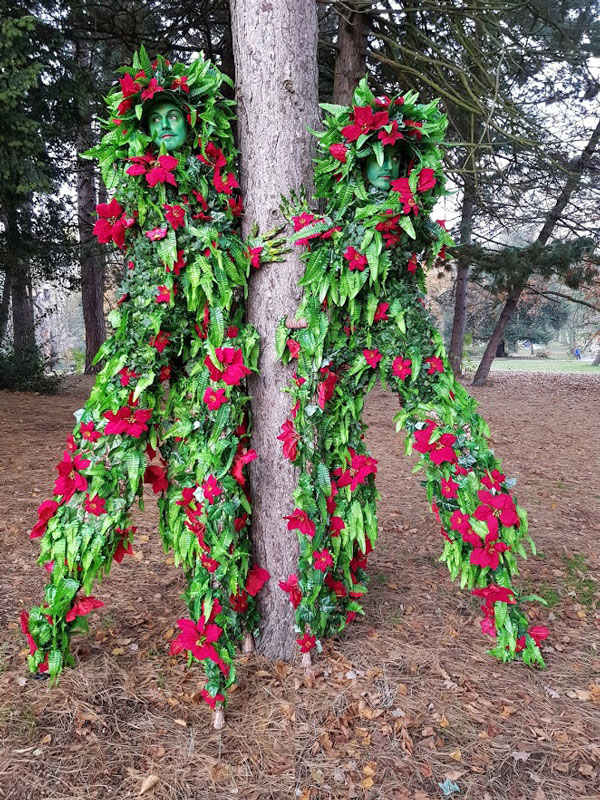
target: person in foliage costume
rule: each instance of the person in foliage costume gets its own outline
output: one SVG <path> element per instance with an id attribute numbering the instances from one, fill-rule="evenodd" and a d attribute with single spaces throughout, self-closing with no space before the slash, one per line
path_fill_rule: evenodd
<path id="1" fill-rule="evenodd" d="M 190 65 L 172 64 L 160 56 L 152 64 L 143 48 L 107 98 L 110 118 L 103 123 L 108 132 L 88 156 L 98 158 L 112 201 L 98 206 L 94 232 L 101 243 L 115 242 L 127 263 L 125 290 L 109 319 L 115 330 L 95 358 L 105 362 L 60 462 L 53 497 L 41 504 L 31 538 L 42 537 L 40 561 L 50 576 L 43 603 L 22 616 L 22 627 L 30 643 L 29 669 L 56 677 L 65 664 L 74 664 L 68 643 L 73 633 L 87 630 L 87 614 L 104 604 L 90 596 L 93 582 L 131 551 L 134 529 L 127 515 L 146 481 L 159 496 L 160 534 L 185 572 L 190 618 L 178 620 L 180 631 L 170 650 L 201 662 L 207 674 L 203 697 L 218 712 L 234 679 L 234 645 L 257 629 L 256 595 L 269 573 L 250 562 L 249 522 L 250 504 L 244 468 L 257 455 L 249 446 L 249 401 L 244 378 L 257 367 L 258 335 L 242 318 L 249 269 L 279 258 L 281 242 L 271 234 L 245 244 L 237 231 L 243 204 L 231 166 L 235 153 L 230 125 L 233 103 L 219 93 L 224 77 L 210 62 L 198 59 Z"/>
<path id="2" fill-rule="evenodd" d="M 428 500 L 437 519 L 444 542 L 443 556 L 451 575 L 483 600 L 482 631 L 495 639 L 492 654 L 504 661 L 515 658 L 543 665 L 539 642 L 548 635 L 544 626 L 529 627 L 511 580 L 517 573 L 517 554 L 525 557 L 524 540 L 536 551 L 528 533 L 526 512 L 517 505 L 498 459 L 488 445 L 488 426 L 476 412 L 476 404 L 450 371 L 441 337 L 425 307 L 425 268 L 445 255 L 445 247 L 453 243 L 442 222 L 429 219 L 437 199 L 445 193 L 441 149 L 446 123 L 435 102 L 419 105 L 416 93 L 376 98 L 363 79 L 356 91 L 352 108 L 323 104 L 325 130 L 316 134 L 322 154 L 316 161 L 315 196 L 325 202 L 323 214 L 312 213 L 305 197 L 292 196 L 282 209 L 295 228 L 294 244 L 304 247 L 304 294 L 294 320 L 282 320 L 277 332 L 278 353 L 286 363 L 295 359 L 296 370 L 290 386 L 292 409 L 280 432 L 284 455 L 300 469 L 292 513 L 286 517 L 289 531 L 297 531 L 300 547 L 298 572 L 279 584 L 294 606 L 299 645 L 306 663 L 322 638 L 336 634 L 362 611 L 360 600 L 365 593 L 367 559 L 377 538 L 375 477 L 378 463 L 366 451 L 362 413 L 365 396 L 379 380 L 398 395 L 401 408 L 395 420 L 407 430 L 406 451 L 418 453 Z"/>

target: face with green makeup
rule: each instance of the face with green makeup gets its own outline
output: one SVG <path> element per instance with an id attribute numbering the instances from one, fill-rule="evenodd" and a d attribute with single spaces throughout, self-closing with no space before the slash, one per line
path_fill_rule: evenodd
<path id="1" fill-rule="evenodd" d="M 168 100 L 161 100 L 153 104 L 147 116 L 147 123 L 149 131 L 153 138 L 159 145 L 164 143 L 167 151 L 174 151 L 180 149 L 185 142 L 187 134 L 187 122 L 183 111 L 174 103 Z"/>
<path id="2" fill-rule="evenodd" d="M 379 189 L 389 190 L 390 186 L 390 181 L 398 178 L 400 166 L 400 161 L 398 149 L 391 145 L 386 145 L 384 148 L 383 162 L 380 166 L 374 153 L 371 153 L 366 159 L 366 174 L 371 185 Z"/>

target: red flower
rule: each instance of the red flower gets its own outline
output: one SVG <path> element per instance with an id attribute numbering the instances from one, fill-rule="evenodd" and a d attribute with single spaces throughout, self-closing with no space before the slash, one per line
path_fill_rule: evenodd
<path id="1" fill-rule="evenodd" d="M 67 451 L 71 453 L 75 452 L 78 448 L 74 438 L 73 434 L 69 434 L 67 437 L 66 441 L 66 445 Z"/>
<path id="2" fill-rule="evenodd" d="M 159 377 L 160 382 L 168 381 L 171 377 L 171 369 L 170 365 L 166 366 L 162 366 L 160 370 Z"/>
<path id="3" fill-rule="evenodd" d="M 377 461 L 372 457 L 365 455 L 357 455 L 353 448 L 348 448 L 350 456 L 350 464 L 347 469 L 337 468 L 333 474 L 338 478 L 337 485 L 339 487 L 350 485 L 351 492 L 355 490 L 359 484 L 364 484 L 369 474 L 377 474 Z"/>
<path id="4" fill-rule="evenodd" d="M 302 212 L 301 214 L 292 218 L 293 227 L 295 232 L 299 231 L 310 224 L 315 221 L 315 217 L 311 214 L 306 212 Z"/>
<path id="5" fill-rule="evenodd" d="M 490 490 L 496 490 L 498 493 L 501 489 L 501 486 L 507 477 L 503 474 L 497 469 L 495 469 L 490 473 L 486 473 L 486 475 L 481 478 L 481 483 L 485 486 Z"/>
<path id="6" fill-rule="evenodd" d="M 203 698 L 212 710 L 216 709 L 215 708 L 217 703 L 222 703 L 225 701 L 225 697 L 222 693 L 217 693 L 214 697 L 208 693 L 207 689 L 202 689 L 201 694 Z"/>
<path id="7" fill-rule="evenodd" d="M 325 380 L 318 385 L 318 405 L 323 410 L 326 402 L 332 398 L 335 387 L 338 381 L 338 376 L 333 372 L 329 372 Z"/>
<path id="8" fill-rule="evenodd" d="M 293 607 L 297 608 L 302 599 L 302 593 L 299 587 L 297 576 L 293 574 L 288 577 L 287 581 L 279 581 L 279 587 L 290 595 L 290 601 Z"/>
<path id="9" fill-rule="evenodd" d="M 99 218 L 96 221 L 93 230 L 93 234 L 97 236 L 99 243 L 105 244 L 113 241 L 118 247 L 123 248 L 125 239 L 125 228 L 123 222 L 125 215 L 123 209 L 114 197 L 108 204 L 99 204 L 95 207 Z"/>
<path id="10" fill-rule="evenodd" d="M 231 325 L 233 326 L 229 326 L 226 330 L 226 336 L 229 338 L 236 338 L 240 329 L 236 326 Z"/>
<path id="11" fill-rule="evenodd" d="M 436 423 L 429 419 L 426 428 L 415 431 L 415 442 L 413 445 L 413 450 L 424 454 L 428 452 L 431 461 L 439 466 L 442 462 L 448 462 L 453 463 L 457 461 L 457 456 L 452 446 L 456 441 L 456 437 L 452 434 L 443 434 L 433 442 L 429 441 L 432 434 L 437 427 Z"/>
<path id="12" fill-rule="evenodd" d="M 211 380 L 215 381 L 222 380 L 228 385 L 239 385 L 245 376 L 250 374 L 251 370 L 244 365 L 243 360 L 243 355 L 241 349 L 227 348 L 216 348 L 215 351 L 218 361 L 218 366 L 214 365 L 209 354 L 203 361 L 209 370 Z"/>
<path id="13" fill-rule="evenodd" d="M 546 639 L 549 635 L 549 631 L 547 627 L 540 625 L 535 626 L 531 626 L 527 632 L 531 637 L 534 641 L 537 646 L 539 647 L 542 640 Z"/>
<path id="14" fill-rule="evenodd" d="M 229 597 L 229 602 L 232 609 L 234 611 L 237 613 L 245 613 L 248 608 L 248 594 L 244 589 L 236 595 L 231 594 Z"/>
<path id="15" fill-rule="evenodd" d="M 434 176 L 434 169 L 428 168 L 424 168 L 420 170 L 417 187 L 417 192 L 424 192 L 428 190 L 433 188 L 436 184 L 436 179 Z"/>
<path id="16" fill-rule="evenodd" d="M 166 227 L 162 228 L 156 227 L 144 233 L 144 235 L 151 241 L 158 241 L 163 239 L 167 236 L 168 230 Z"/>
<path id="17" fill-rule="evenodd" d="M 184 259 L 184 251 L 184 249 L 177 250 L 177 259 L 174 263 L 172 269 L 165 265 L 167 273 L 169 273 L 172 271 L 174 275 L 178 276 L 182 268 L 186 266 L 186 263 Z"/>
<path id="18" fill-rule="evenodd" d="M 382 354 L 376 349 L 363 349 L 363 354 L 368 365 L 374 369 L 381 360 Z"/>
<path id="19" fill-rule="evenodd" d="M 150 338 L 149 345 L 155 347 L 158 353 L 162 353 L 168 344 L 171 336 L 171 334 L 167 332 L 160 330 L 158 334 L 154 335 Z"/>
<path id="20" fill-rule="evenodd" d="M 344 127 L 341 131 L 342 135 L 349 141 L 356 141 L 361 135 L 368 134 L 372 131 L 382 127 L 389 123 L 388 110 L 383 110 L 374 114 L 371 106 L 360 107 L 355 105 L 353 111 L 350 115 L 353 124 Z"/>
<path id="21" fill-rule="evenodd" d="M 144 483 L 150 483 L 155 494 L 166 491 L 168 488 L 167 470 L 158 465 L 147 465 L 144 475 Z"/>
<path id="22" fill-rule="evenodd" d="M 313 552 L 313 566 L 315 570 L 326 572 L 333 564 L 333 559 L 329 551 L 326 548 L 322 550 Z"/>
<path id="23" fill-rule="evenodd" d="M 65 451 L 62 460 L 56 467 L 59 475 L 54 485 L 54 494 L 63 496 L 64 502 L 68 502 L 72 497 L 76 491 L 83 492 L 87 490 L 87 479 L 78 471 L 87 467 L 91 462 L 79 455 L 74 455 L 72 460 L 69 453 Z"/>
<path id="24" fill-rule="evenodd" d="M 260 268 L 261 265 L 260 260 L 260 255 L 264 247 L 256 247 L 254 248 L 249 248 L 248 250 L 252 267 L 256 269 Z"/>
<path id="25" fill-rule="evenodd" d="M 165 218 L 171 225 L 173 230 L 185 227 L 185 209 L 180 205 L 169 205 L 165 204 L 163 207 L 165 211 Z"/>
<path id="26" fill-rule="evenodd" d="M 141 90 L 141 85 L 134 81 L 130 74 L 125 74 L 119 81 L 124 98 L 127 98 L 136 94 Z"/>
<path id="27" fill-rule="evenodd" d="M 292 358 L 297 358 L 300 351 L 300 343 L 295 340 L 290 338 L 291 339 L 287 339 L 286 343 L 289 350 Z"/>
<path id="28" fill-rule="evenodd" d="M 245 589 L 248 594 L 254 597 L 262 588 L 269 579 L 270 575 L 268 571 L 256 565 L 254 565 L 248 572 Z"/>
<path id="29" fill-rule="evenodd" d="M 402 133 L 398 129 L 398 123 L 395 119 L 392 123 L 392 127 L 388 133 L 386 130 L 381 130 L 378 135 L 378 139 L 382 142 L 383 145 L 395 145 L 396 141 L 400 139 L 404 138 Z"/>
<path id="30" fill-rule="evenodd" d="M 151 79 L 147 87 L 142 91 L 142 95 L 141 97 L 142 101 L 153 98 L 155 94 L 164 91 L 164 87 L 158 85 L 156 78 L 151 78 Z"/>
<path id="31" fill-rule="evenodd" d="M 221 174 L 218 170 L 215 170 L 213 177 L 213 183 L 217 192 L 226 194 L 227 195 L 231 195 L 234 189 L 240 189 L 239 185 L 233 173 L 229 172 L 223 181 Z"/>
<path id="32" fill-rule="evenodd" d="M 346 597 L 348 593 L 346 588 L 342 581 L 334 579 L 331 573 L 326 573 L 324 581 L 325 585 L 332 591 L 334 592 L 337 597 L 342 598 Z"/>
<path id="33" fill-rule="evenodd" d="M 403 214 L 409 214 L 412 210 L 417 216 L 418 212 L 418 207 L 409 185 L 409 177 L 403 177 L 390 181 L 390 186 L 392 189 L 400 194 L 400 200 L 403 205 Z"/>
<path id="34" fill-rule="evenodd" d="M 206 623 L 203 614 L 197 623 L 190 619 L 178 619 L 177 624 L 181 631 L 177 638 L 171 643 L 170 655 L 176 655 L 185 650 L 191 652 L 194 657 L 199 660 L 207 659 L 218 665 L 224 674 L 228 674 L 229 670 L 220 657 L 213 645 L 221 637 L 222 629 L 214 623 Z"/>
<path id="35" fill-rule="evenodd" d="M 348 260 L 348 267 L 350 271 L 357 270 L 363 272 L 368 263 L 368 260 L 366 256 L 355 250 L 355 247 L 347 247 L 343 255 L 344 259 Z"/>
<path id="36" fill-rule="evenodd" d="M 107 513 L 105 507 L 106 500 L 104 498 L 100 498 L 97 494 L 91 499 L 89 493 L 86 493 L 86 497 L 84 505 L 84 510 L 96 516 L 100 516 Z"/>
<path id="37" fill-rule="evenodd" d="M 292 514 L 288 516 L 284 516 L 284 519 L 288 520 L 288 531 L 297 530 L 301 533 L 312 538 L 315 535 L 316 531 L 314 522 L 309 518 L 306 512 L 300 509 L 296 508 Z"/>
<path id="38" fill-rule="evenodd" d="M 202 489 L 205 497 L 210 506 L 215 502 L 215 498 L 219 496 L 224 492 L 218 484 L 214 476 L 210 474 L 202 485 Z"/>
<path id="39" fill-rule="evenodd" d="M 447 479 L 442 478 L 441 483 L 441 492 L 443 497 L 448 498 L 456 498 L 459 485 L 451 478 Z"/>
<path id="40" fill-rule="evenodd" d="M 165 285 L 161 285 L 157 287 L 158 289 L 158 293 L 155 299 L 155 303 L 170 303 L 171 297 L 171 293 L 169 288 Z"/>
<path id="41" fill-rule="evenodd" d="M 131 369 L 127 367 L 123 367 L 118 373 L 120 376 L 120 381 L 121 385 L 125 387 L 129 385 L 130 380 L 140 376 Z M 93 429 L 93 424 L 91 423 L 92 427 Z"/>
<path id="42" fill-rule="evenodd" d="M 216 560 L 211 558 L 203 552 L 201 555 L 200 560 L 203 567 L 211 574 L 215 572 L 220 565 L 220 563 Z"/>
<path id="43" fill-rule="evenodd" d="M 330 536 L 334 538 L 340 535 L 341 531 L 345 529 L 345 524 L 342 518 L 338 516 L 332 516 L 330 520 Z M 328 500 L 331 498 L 327 498 Z"/>
<path id="44" fill-rule="evenodd" d="M 392 366 L 392 370 L 393 374 L 401 380 L 405 380 L 412 372 L 412 367 L 411 369 L 412 361 L 409 359 L 403 359 L 400 355 L 394 359 Z"/>
<path id="45" fill-rule="evenodd" d="M 65 620 L 67 622 L 72 622 L 78 617 L 85 616 L 91 612 L 92 610 L 104 607 L 104 603 L 91 596 L 78 599 L 66 615 Z"/>
<path id="46" fill-rule="evenodd" d="M 513 498 L 510 494 L 503 494 L 493 495 L 489 492 L 481 490 L 477 492 L 481 503 L 474 512 L 473 516 L 480 521 L 485 521 L 488 527 L 490 533 L 497 535 L 499 525 L 498 520 L 505 527 L 519 526 L 519 520 L 516 510 Z"/>
<path id="47" fill-rule="evenodd" d="M 506 543 L 498 541 L 498 534 L 488 533 L 483 543 L 480 538 L 471 553 L 470 558 L 470 563 L 484 568 L 489 567 L 493 570 L 497 569 L 499 562 L 499 553 L 509 550 L 510 548 Z"/>
<path id="48" fill-rule="evenodd" d="M 128 406 L 124 406 L 116 412 L 108 411 L 102 415 L 109 421 L 104 430 L 104 434 L 124 434 L 132 436 L 134 438 L 140 438 L 141 435 L 148 430 L 147 422 L 152 416 L 152 409 L 138 409 Z"/>
<path id="49" fill-rule="evenodd" d="M 389 303 L 382 302 L 378 304 L 374 317 L 374 322 L 381 321 L 387 321 L 389 318 L 387 314 L 387 311 L 389 307 Z"/>
<path id="50" fill-rule="evenodd" d="M 20 621 L 22 633 L 26 636 L 29 645 L 30 651 L 30 655 L 32 655 L 38 650 L 37 646 L 33 637 L 29 632 L 29 617 L 28 613 L 23 609 L 20 615 Z"/>
<path id="51" fill-rule="evenodd" d="M 432 356 L 432 357 L 425 359 L 425 363 L 429 365 L 428 374 L 433 374 L 436 372 L 444 373 L 444 368 L 442 359 L 438 357 Z"/>
<path id="52" fill-rule="evenodd" d="M 418 267 L 417 254 L 413 252 L 413 253 L 407 265 L 407 272 L 412 273 L 416 272 Z"/>
<path id="53" fill-rule="evenodd" d="M 203 396 L 203 400 L 211 411 L 217 410 L 225 403 L 229 401 L 226 395 L 226 389 L 223 388 L 219 389 L 214 389 L 207 387 Z"/>
<path id="54" fill-rule="evenodd" d="M 179 89 L 188 94 L 189 94 L 190 89 L 187 83 L 187 76 L 179 76 L 174 78 L 171 84 L 171 89 Z"/>
<path id="55" fill-rule="evenodd" d="M 281 428 L 281 433 L 277 438 L 278 440 L 283 442 L 283 457 L 293 462 L 294 462 L 297 456 L 297 444 L 300 438 L 295 428 L 292 420 L 288 419 L 283 424 Z"/>
<path id="56" fill-rule="evenodd" d="M 178 159 L 172 156 L 162 155 L 155 158 L 153 154 L 148 153 L 144 156 L 132 157 L 129 160 L 133 162 L 132 166 L 127 169 L 126 173 L 133 176 L 141 175 L 145 175 L 147 183 L 153 187 L 160 183 L 178 186 L 172 171 L 179 163 Z"/>
<path id="57" fill-rule="evenodd" d="M 244 466 L 257 458 L 258 456 L 255 450 L 251 449 L 243 453 L 238 453 L 234 458 L 231 474 L 234 478 L 241 486 L 245 486 L 245 478 L 242 471 Z"/>
<path id="58" fill-rule="evenodd" d="M 212 142 L 209 141 L 204 149 L 204 154 L 199 154 L 197 157 L 202 163 L 216 170 L 219 170 L 228 164 L 222 150 Z M 202 146 L 201 140 L 199 140 L 199 146 Z"/>
<path id="59" fill-rule="evenodd" d="M 419 128 L 422 128 L 423 122 L 406 119 L 404 121 L 404 125 L 410 129 L 407 133 L 407 136 L 414 136 L 418 140 L 422 139 L 422 134 Z"/>
<path id="60" fill-rule="evenodd" d="M 346 163 L 346 159 L 347 147 L 342 143 L 335 143 L 329 146 L 329 151 L 332 157 L 342 163 Z"/>
<path id="61" fill-rule="evenodd" d="M 54 516 L 59 506 L 57 502 L 53 500 L 46 500 L 37 508 L 38 518 L 38 522 L 33 527 L 30 534 L 30 539 L 40 538 L 46 531 L 49 520 Z"/>
<path id="62" fill-rule="evenodd" d="M 308 652 L 316 646 L 316 638 L 314 635 L 312 636 L 306 633 L 300 638 L 296 639 L 297 643 L 300 647 L 301 652 L 304 653 Z"/>
<path id="63" fill-rule="evenodd" d="M 385 219 L 376 224 L 375 229 L 385 234 L 398 230 L 398 222 L 400 218 L 400 215 L 395 213 L 392 209 L 387 209 L 384 213 Z"/>

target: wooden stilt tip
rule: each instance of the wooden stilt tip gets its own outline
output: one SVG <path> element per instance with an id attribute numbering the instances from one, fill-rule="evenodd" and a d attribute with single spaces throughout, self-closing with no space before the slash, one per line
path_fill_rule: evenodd
<path id="1" fill-rule="evenodd" d="M 306 652 L 302 654 L 302 667 L 308 670 L 311 666 L 312 662 L 311 661 L 311 656 L 310 652 Z"/>
<path id="2" fill-rule="evenodd" d="M 248 632 L 245 635 L 242 646 L 242 653 L 246 655 L 247 654 L 251 654 L 255 650 L 253 635 Z"/>
<path id="3" fill-rule="evenodd" d="M 217 706 L 214 711 L 213 716 L 213 728 L 216 730 L 222 730 L 225 726 L 225 721 L 224 710 L 222 706 Z"/>

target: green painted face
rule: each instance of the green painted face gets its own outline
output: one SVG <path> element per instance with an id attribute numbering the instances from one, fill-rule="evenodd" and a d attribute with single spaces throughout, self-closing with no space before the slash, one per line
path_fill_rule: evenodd
<path id="1" fill-rule="evenodd" d="M 376 157 L 373 153 L 368 156 L 366 160 L 366 173 L 370 183 L 375 187 L 379 189 L 390 189 L 390 180 L 398 178 L 400 165 L 400 160 L 397 148 L 391 145 L 384 146 L 384 157 L 382 165 L 378 164 Z"/>
<path id="2" fill-rule="evenodd" d="M 187 124 L 185 116 L 182 110 L 172 102 L 166 100 L 155 103 L 148 114 L 147 122 L 150 133 L 158 144 L 164 143 L 167 151 L 174 151 L 180 149 L 185 142 L 187 134 Z"/>

